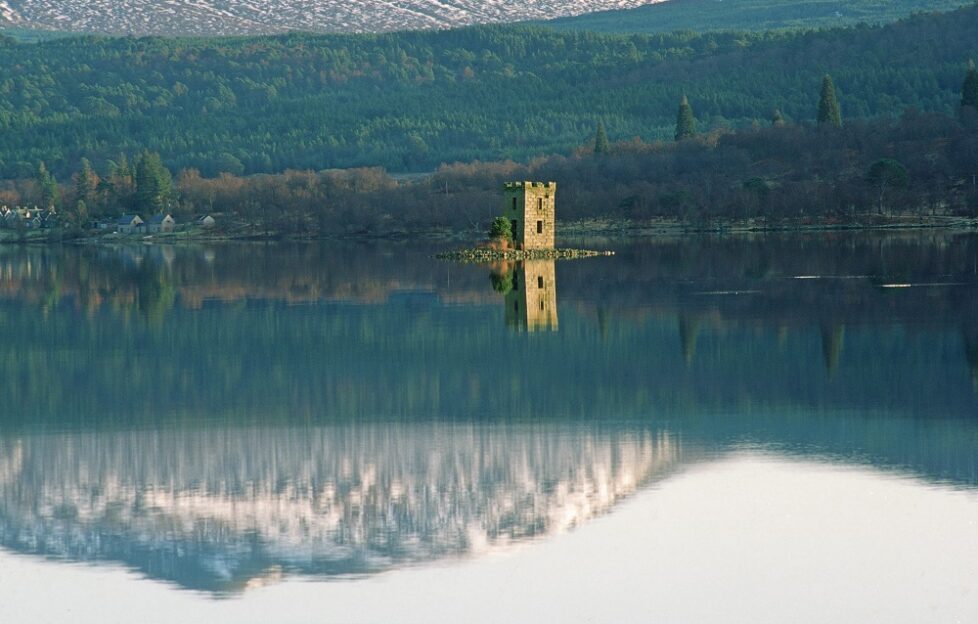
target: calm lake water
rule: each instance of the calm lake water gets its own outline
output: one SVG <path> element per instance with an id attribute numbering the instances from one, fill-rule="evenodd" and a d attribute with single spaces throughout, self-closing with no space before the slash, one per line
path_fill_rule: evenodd
<path id="1" fill-rule="evenodd" d="M 866 234 L 586 241 L 618 255 L 586 260 L 479 266 L 434 261 L 431 248 L 394 244 L 134 246 L 114 248 L 0 247 L 0 622 L 24 622 L 908 622 L 977 622 L 978 610 L 978 236 L 942 233 Z"/>

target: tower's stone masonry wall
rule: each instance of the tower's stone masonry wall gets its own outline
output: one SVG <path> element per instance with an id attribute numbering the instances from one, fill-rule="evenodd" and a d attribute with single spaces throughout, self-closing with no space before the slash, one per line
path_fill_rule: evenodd
<path id="1" fill-rule="evenodd" d="M 514 240 L 517 246 L 523 249 L 553 249 L 555 242 L 555 204 L 556 182 L 523 182 L 506 183 L 504 193 L 504 214 L 511 223 L 515 223 Z"/>

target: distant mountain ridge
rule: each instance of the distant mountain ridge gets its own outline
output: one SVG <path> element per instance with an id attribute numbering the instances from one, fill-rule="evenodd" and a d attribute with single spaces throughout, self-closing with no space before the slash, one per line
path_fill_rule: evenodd
<path id="1" fill-rule="evenodd" d="M 151 0 L 0 0 L 0 27 L 110 34 L 159 35 L 233 35 L 280 33 L 292 30 L 347 33 L 450 28 L 473 24 L 540 20 L 604 10 L 629 8 L 646 4 L 649 0 L 488 0 L 362 0 L 355 2 L 340 0 L 320 0 L 313 2 L 295 0 L 174 0 L 164 3 Z"/>
<path id="2" fill-rule="evenodd" d="M 784 29 L 840 27 L 859 23 L 880 24 L 892 22 L 916 12 L 949 11 L 975 3 L 968 0 L 890 0 L 886 2 L 875 0 L 669 0 L 632 8 L 590 12 L 586 14 L 549 20 L 547 25 L 561 29 L 625 33 L 664 33 L 688 30 L 698 32 L 744 30 L 753 31 Z"/>
<path id="3" fill-rule="evenodd" d="M 128 35 L 205 36 L 270 34 L 297 31 L 328 33 L 353 33 L 443 29 L 476 24 L 536 21 L 559 28 L 614 32 L 644 33 L 681 31 L 754 30 L 842 26 L 861 22 L 888 23 L 917 11 L 945 11 L 971 4 L 968 0 L 764 0 L 529 0 L 520 3 L 515 0 L 361 0 L 352 3 L 341 0 L 171 0 L 165 3 L 147 0 L 0 0 L 0 29 L 23 33 L 65 32 Z"/>

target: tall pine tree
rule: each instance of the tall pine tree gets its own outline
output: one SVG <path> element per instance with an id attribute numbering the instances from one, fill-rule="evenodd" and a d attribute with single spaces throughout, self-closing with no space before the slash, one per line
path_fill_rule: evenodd
<path id="1" fill-rule="evenodd" d="M 99 192 L 106 196 L 106 206 L 111 206 L 113 211 L 130 208 L 133 200 L 134 188 L 133 172 L 127 157 L 124 153 L 119 155 L 117 161 L 109 161 L 108 176 L 102 180 L 99 186 Z"/>
<path id="2" fill-rule="evenodd" d="M 603 122 L 599 121 L 597 125 L 595 138 L 594 151 L 595 154 L 603 154 L 609 152 L 609 142 Z"/>
<path id="3" fill-rule="evenodd" d="M 827 74 L 823 77 L 818 112 L 818 121 L 819 125 L 826 126 L 841 127 L 842 123 L 840 109 L 835 90 L 834 84 L 830 76 Z"/>
<path id="4" fill-rule="evenodd" d="M 75 183 L 75 200 L 90 203 L 93 197 L 98 184 L 98 178 L 92 169 L 91 165 L 87 158 L 81 158 L 81 170 L 76 174 Z"/>
<path id="5" fill-rule="evenodd" d="M 171 174 L 162 163 L 159 154 L 147 151 L 141 155 L 136 166 L 135 178 L 136 194 L 136 205 L 139 210 L 144 211 L 148 214 L 158 214 L 165 210 L 169 201 L 172 189 L 172 181 Z"/>
<path id="6" fill-rule="evenodd" d="M 116 175 L 125 178 L 131 178 L 133 174 L 128 158 L 125 153 L 120 153 L 117 162 L 111 163 L 111 167 Z"/>
<path id="7" fill-rule="evenodd" d="M 39 162 L 37 169 L 35 180 L 37 187 L 37 194 L 42 208 L 47 209 L 55 209 L 59 202 L 59 189 L 56 181 L 47 169 L 43 162 Z"/>
<path id="8" fill-rule="evenodd" d="M 967 107 L 974 109 L 974 112 L 978 112 L 978 70 L 976 70 L 975 62 L 971 60 L 962 86 L 961 105 L 961 111 L 963 115 Z"/>
<path id="9" fill-rule="evenodd" d="M 685 94 L 683 94 L 678 110 L 675 134 L 675 140 L 679 141 L 696 136 L 696 124 L 693 111 Z"/>

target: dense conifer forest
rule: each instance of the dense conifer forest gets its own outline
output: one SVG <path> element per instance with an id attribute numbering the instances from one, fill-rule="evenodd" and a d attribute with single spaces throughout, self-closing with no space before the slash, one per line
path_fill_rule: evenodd
<path id="1" fill-rule="evenodd" d="M 148 216 L 166 210 L 185 223 L 198 214 L 219 213 L 226 227 L 235 223 L 237 235 L 263 237 L 283 235 L 381 237 L 467 231 L 473 239 L 483 236 L 499 210 L 502 183 L 515 179 L 558 180 L 558 212 L 562 223 L 598 219 L 608 224 L 662 217 L 710 229 L 726 222 L 754 220 L 766 227 L 795 227 L 806 224 L 848 224 L 934 216 L 972 218 L 978 216 L 978 107 L 962 106 L 959 117 L 909 111 L 897 119 L 851 120 L 838 127 L 829 121 L 821 125 L 778 122 L 734 132 L 716 131 L 662 141 L 591 142 L 569 156 L 557 155 L 522 164 L 512 161 L 463 163 L 441 166 L 433 175 L 403 181 L 376 167 L 237 176 L 225 173 L 208 179 L 194 169 L 180 170 L 173 178 L 153 153 L 140 154 L 132 165 L 126 158 L 99 172 L 86 166 L 70 183 L 55 185 L 45 169 L 30 179 L 0 182 L 0 204 L 58 205 L 65 224 L 83 227 L 87 221 L 135 211 Z"/>
<path id="2" fill-rule="evenodd" d="M 391 171 L 426 171 L 446 162 L 512 159 L 523 161 L 545 154 L 568 153 L 589 139 L 600 119 L 610 140 L 672 138 L 677 104 L 684 93 L 694 107 L 700 132 L 768 122 L 775 108 L 791 123 L 814 120 L 821 76 L 831 72 L 845 119 L 897 116 L 907 109 L 954 114 L 967 59 L 978 56 L 978 6 L 946 14 L 917 15 L 892 25 L 809 32 L 625 35 L 564 32 L 534 26 L 488 26 L 441 32 L 338 36 L 290 35 L 276 37 L 193 39 L 75 37 L 30 44 L 0 39 L 0 179 L 32 177 L 41 160 L 60 181 L 78 172 L 83 156 L 101 171 L 121 153 L 158 152 L 171 171 L 194 167 L 204 176 L 379 165 Z"/>

